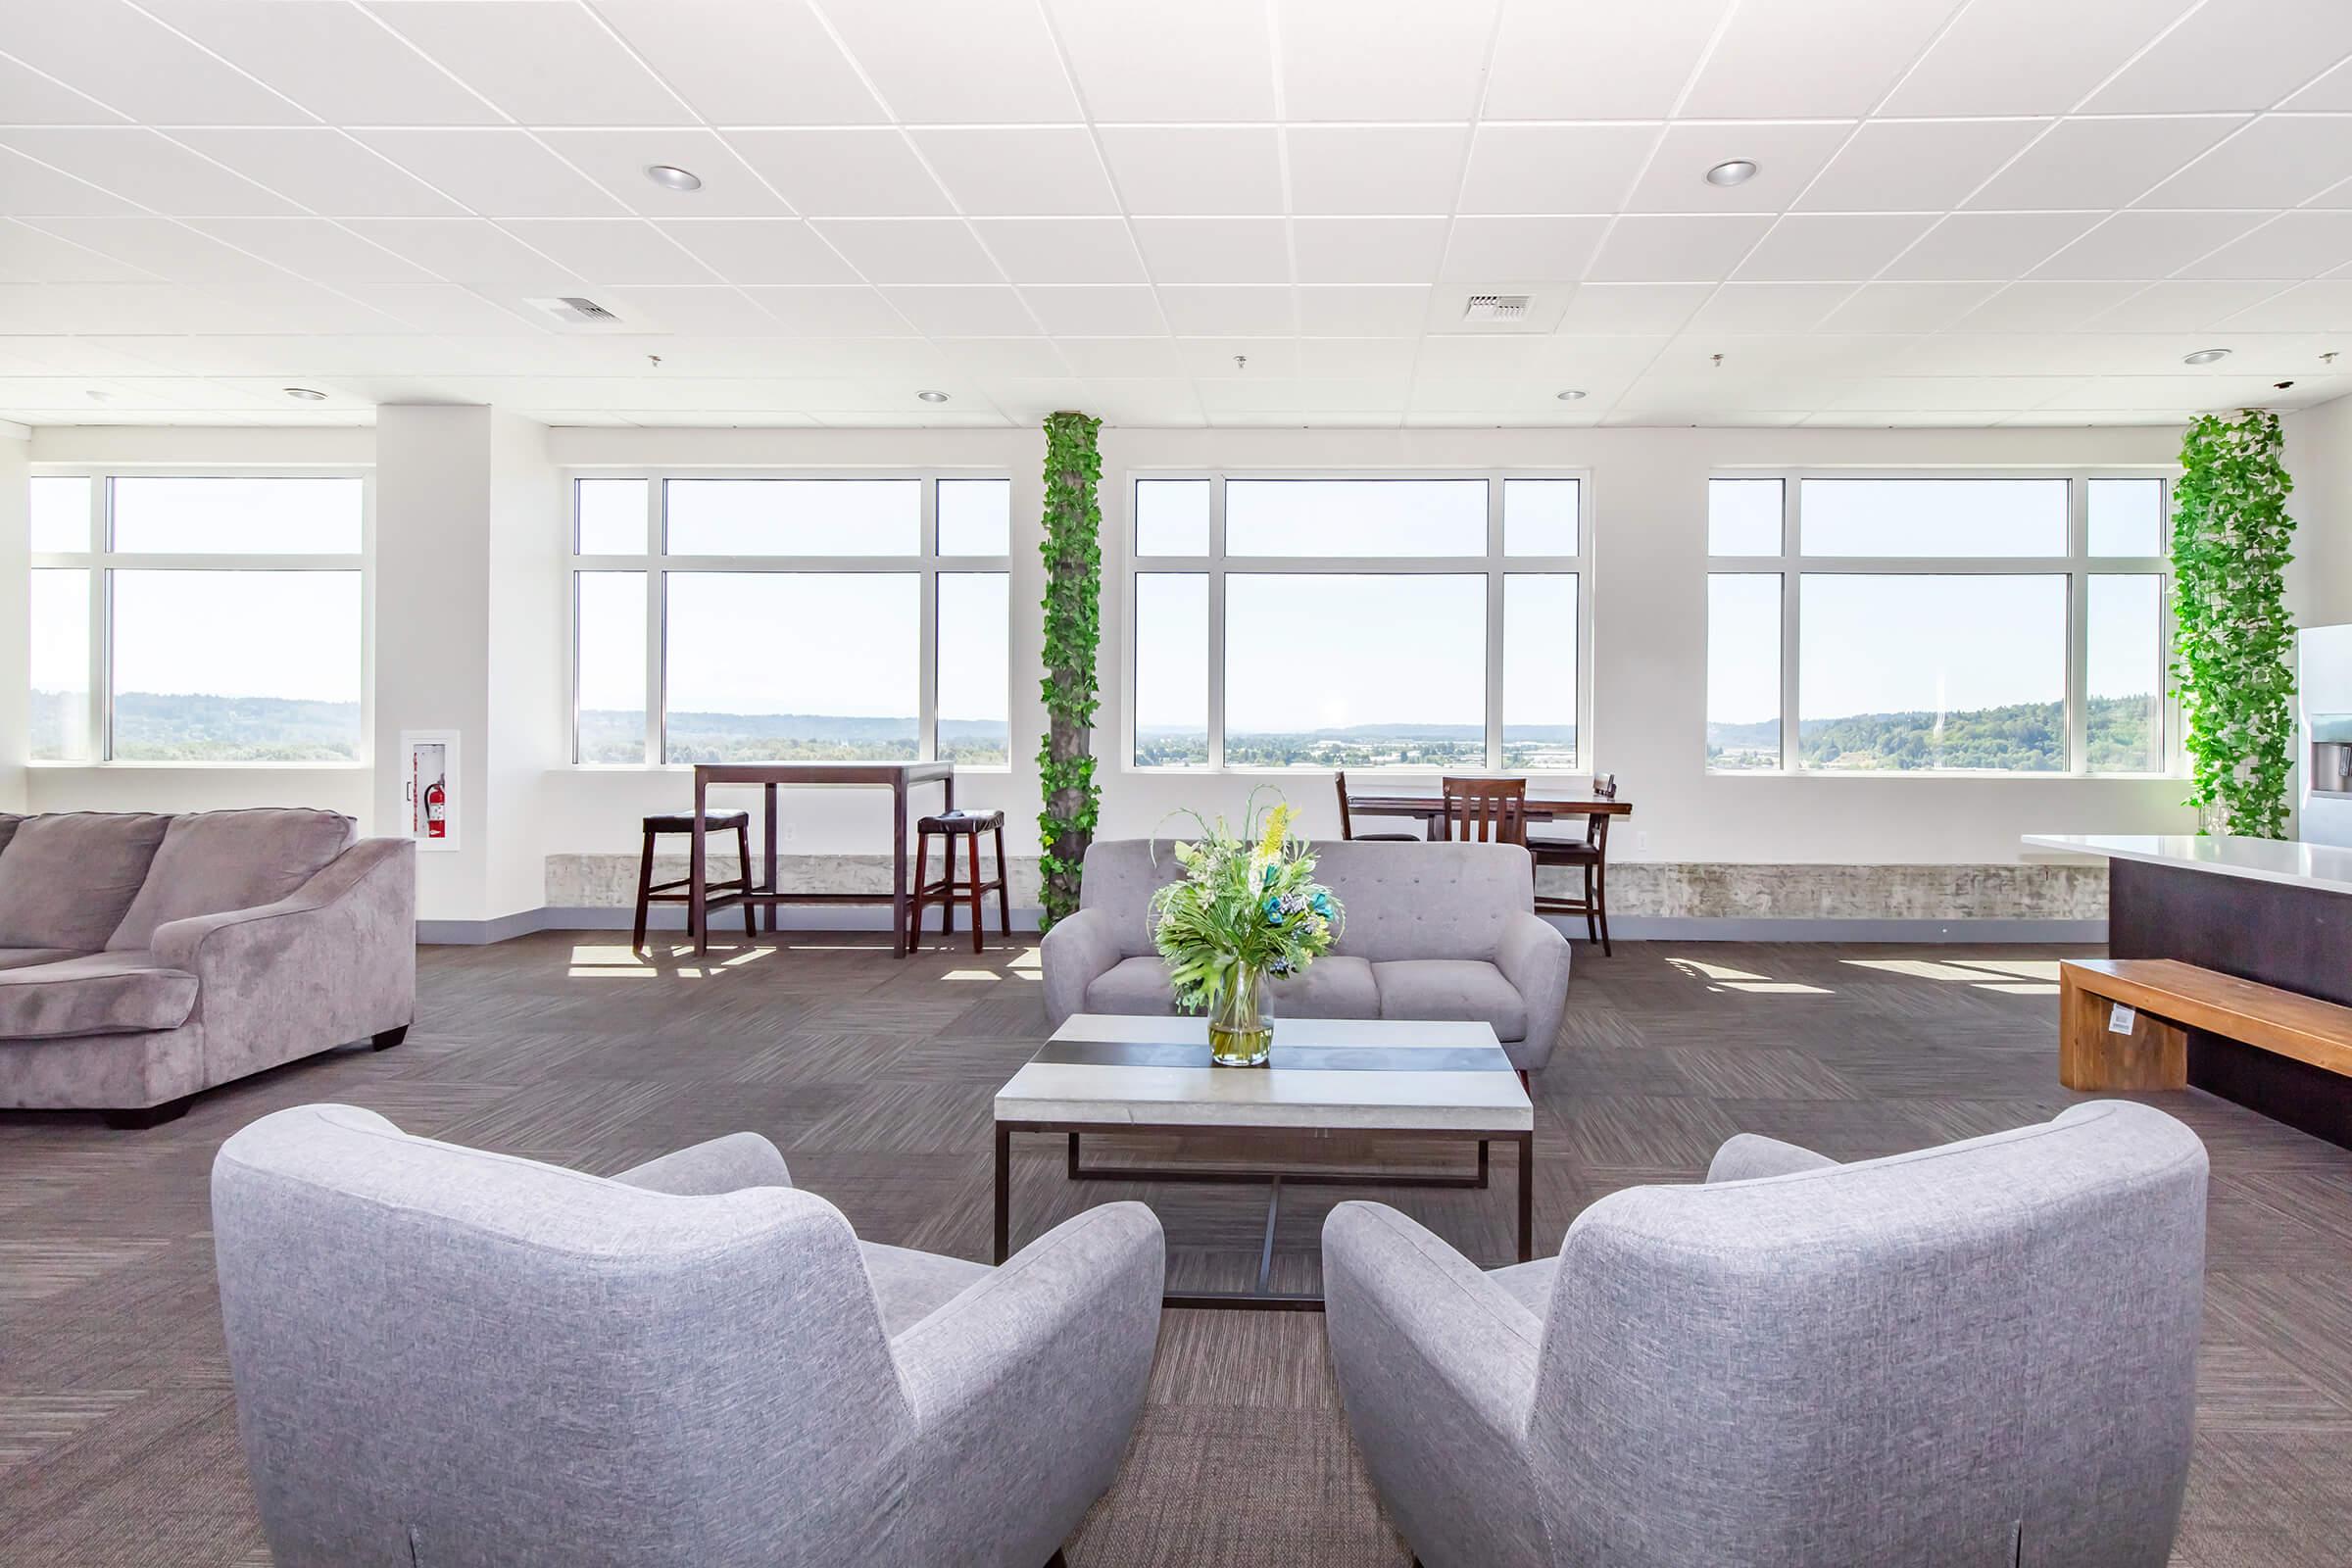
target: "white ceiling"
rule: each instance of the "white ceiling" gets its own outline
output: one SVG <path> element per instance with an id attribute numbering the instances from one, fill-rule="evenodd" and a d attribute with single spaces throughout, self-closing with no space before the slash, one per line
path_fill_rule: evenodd
<path id="1" fill-rule="evenodd" d="M 2352 392 L 2352 0 L 0 0 L 0 416 L 27 422 L 366 422 L 376 402 L 493 402 L 558 424 L 1006 424 L 1076 407 L 1122 424 L 2011 424 L 2161 422 L 2242 401 L 2296 406 Z M 623 318 L 620 331 L 557 330 L 525 299 L 588 295 Z M 1463 321 L 1467 294 L 1528 292 L 1531 319 L 1505 328 Z M 642 176 L 655 162 L 695 170 L 705 187 L 678 195 Z M 1762 166 L 1745 186 L 1715 188 L 1701 172 L 1733 157 Z M 2204 369 L 2180 362 L 2205 346 L 2235 352 Z"/>

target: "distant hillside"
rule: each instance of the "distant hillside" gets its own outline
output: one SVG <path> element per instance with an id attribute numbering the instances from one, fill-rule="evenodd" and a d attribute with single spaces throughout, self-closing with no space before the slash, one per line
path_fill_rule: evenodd
<path id="1" fill-rule="evenodd" d="M 268 761 L 353 761 L 362 748 L 360 704 L 203 695 L 131 692 L 118 694 L 114 703 L 114 758 L 131 760 Z M 57 694 L 35 694 L 36 708 L 43 695 L 62 703 Z"/>
<path id="2" fill-rule="evenodd" d="M 1841 770 L 1912 770 L 2056 771 L 2064 768 L 2064 704 L 2018 704 L 1943 714 L 1921 711 L 1860 714 L 1802 723 L 1799 733 L 1801 765 Z M 2151 770 L 2162 767 L 2163 758 L 2149 755 L 2160 709 L 2156 698 L 2145 696 L 2090 699 L 2086 719 L 2089 761 L 2093 770 Z M 1709 761 L 1719 767 L 1777 766 L 1781 731 L 1777 721 L 1708 725 L 1707 739 Z"/>

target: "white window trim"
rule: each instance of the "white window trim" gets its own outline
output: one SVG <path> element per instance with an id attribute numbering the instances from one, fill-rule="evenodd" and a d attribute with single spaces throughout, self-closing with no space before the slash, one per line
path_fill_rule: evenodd
<path id="1" fill-rule="evenodd" d="M 94 756 L 82 759 L 28 760 L 26 766 L 48 769 L 103 768 L 132 770 L 185 769 L 292 771 L 368 769 L 373 767 L 375 613 L 374 529 L 372 469 L 345 465 L 270 466 L 160 463 L 34 464 L 30 477 L 82 477 L 91 480 L 90 549 L 77 552 L 33 552 L 29 569 L 85 569 L 89 575 L 88 723 Z M 358 570 L 361 575 L 361 715 L 358 757 L 353 761 L 292 760 L 114 760 L 111 576 L 115 569 L 194 570 Z M 116 551 L 112 535 L 112 480 L 122 477 L 201 478 L 350 478 L 361 483 L 361 539 L 358 553 L 252 554 Z"/>
<path id="2" fill-rule="evenodd" d="M 2178 469 L 2125 466 L 2071 466 L 2060 468 L 1879 468 L 1726 466 L 1710 470 L 1709 479 L 1777 479 L 1783 482 L 1782 550 L 1774 556 L 1715 556 L 1706 557 L 1706 573 L 1781 576 L 1781 765 L 1777 768 L 1704 768 L 1710 778 L 2054 780 L 2131 781 L 2185 778 L 2187 767 L 2178 695 L 2164 694 L 2165 763 L 2155 772 L 2087 769 L 2088 579 L 2094 575 L 2154 575 L 2160 577 L 2159 668 L 2168 668 L 2174 633 L 2168 529 Z M 2061 770 L 1890 769 L 1803 768 L 1799 766 L 1800 626 L 1802 575 L 2031 575 L 2067 577 L 2065 727 L 2067 767 Z M 2064 554 L 2018 557 L 1889 557 L 1807 556 L 1802 549 L 1801 491 L 1803 479 L 2067 480 L 2069 485 L 2067 542 Z M 2164 553 L 2149 557 L 2091 556 L 2088 551 L 2088 482 L 2095 479 L 2159 480 L 2159 527 Z M 1698 745 L 1704 762 L 1706 720 Z M 1706 497 L 1701 497 L 1701 526 L 1705 527 Z"/>
<path id="3" fill-rule="evenodd" d="M 937 760 L 937 655 L 938 579 L 942 574 L 1002 573 L 1013 575 L 1010 540 L 1019 530 L 1008 526 L 1008 553 L 989 556 L 941 556 L 938 552 L 937 484 L 942 480 L 1011 480 L 1007 469 L 988 467 L 919 466 L 879 468 L 631 466 L 578 466 L 562 469 L 564 505 L 559 522 L 566 564 L 564 637 L 570 768 L 587 771 L 689 772 L 694 764 L 665 761 L 667 695 L 666 577 L 669 572 L 728 572 L 791 574 L 919 574 L 917 760 Z M 674 479 L 920 481 L 920 529 L 916 554 L 876 556 L 706 555 L 667 552 L 666 481 Z M 635 571 L 644 574 L 646 590 L 646 749 L 639 762 L 592 762 L 579 760 L 580 675 L 577 577 L 583 571 Z M 582 554 L 578 548 L 578 483 L 595 480 L 647 480 L 646 550 L 635 554 Z M 1002 765 L 956 763 L 959 772 L 996 774 L 1011 772 L 1012 671 L 1006 670 L 1007 762 Z"/>
<path id="4" fill-rule="evenodd" d="M 1485 760 L 1471 766 L 1501 773 L 1504 578 L 1509 575 L 1572 574 L 1578 578 L 1576 761 L 1572 768 L 1530 771 L 1529 778 L 1566 778 L 1590 775 L 1596 751 L 1592 722 L 1595 552 L 1595 480 L 1591 467 L 1250 468 L 1137 467 L 1124 470 L 1104 528 L 1114 535 L 1119 571 L 1121 716 L 1119 730 L 1119 771 L 1156 776 L 1191 777 L 1220 774 L 1290 778 L 1328 769 L 1228 764 L 1225 759 L 1226 577 L 1233 574 L 1484 575 L 1487 583 L 1486 650 L 1484 695 Z M 1301 557 L 1228 556 L 1225 547 L 1227 479 L 1249 480 L 1482 480 L 1487 484 L 1486 550 L 1477 556 Z M 1204 573 L 1208 579 L 1207 717 L 1209 760 L 1205 766 L 1147 766 L 1136 762 L 1137 578 L 1144 573 Z M 1572 479 L 1578 481 L 1578 553 L 1571 556 L 1503 555 L 1503 483 L 1505 479 Z M 1140 481 L 1204 480 L 1210 482 L 1209 550 L 1204 556 L 1145 556 L 1137 553 L 1136 495 Z M 1432 777 L 1443 769 L 1408 764 L 1349 770 L 1392 777 Z"/>

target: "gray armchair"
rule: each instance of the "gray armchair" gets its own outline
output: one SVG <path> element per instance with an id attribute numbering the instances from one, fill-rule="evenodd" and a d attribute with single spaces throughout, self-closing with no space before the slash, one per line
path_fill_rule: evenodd
<path id="1" fill-rule="evenodd" d="M 1792 1146 L 1746 1136 L 1725 1145 L 1704 1186 L 1638 1188 L 1600 1200 L 1571 1225 L 1558 1257 L 1484 1274 L 1406 1216 L 1377 1203 L 1342 1203 L 1324 1227 L 1328 1336 L 1352 1433 L 1392 1517 L 1426 1568 L 1836 1568 L 1927 1563 L 2007 1568 L 2162 1568 L 2171 1552 L 2189 1460 L 2201 1292 L 2207 1155 L 2191 1131 L 2152 1107 L 2107 1101 L 2075 1106 L 2045 1125 L 1842 1167 Z"/>
<path id="2" fill-rule="evenodd" d="M 315 1104 L 267 1116 L 227 1140 L 213 1168 L 213 1204 L 220 1291 L 242 1438 L 268 1540 L 279 1568 L 562 1565 L 961 1564 L 1041 1568 L 1111 1482 L 1143 1400 L 1155 1345 L 1163 1266 L 1159 1224 L 1140 1203 L 1108 1203 L 1063 1223 L 998 1268 L 858 1241 L 836 1208 L 792 1187 L 783 1159 L 765 1139 L 744 1133 L 670 1154 L 610 1180 L 409 1136 L 366 1109 Z"/>

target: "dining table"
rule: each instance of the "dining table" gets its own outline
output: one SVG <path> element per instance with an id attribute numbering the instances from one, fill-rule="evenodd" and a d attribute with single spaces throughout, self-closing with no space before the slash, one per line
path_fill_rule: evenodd
<path id="1" fill-rule="evenodd" d="M 697 956 L 708 955 L 710 919 L 706 819 L 709 793 L 713 787 L 758 786 L 763 791 L 762 879 L 731 899 L 765 909 L 766 930 L 776 930 L 776 907 L 785 905 L 891 905 L 894 953 L 903 958 L 909 952 L 907 852 L 910 791 L 933 782 L 942 786 L 944 812 L 955 809 L 955 766 L 948 760 L 897 762 L 820 761 L 708 763 L 695 765 L 694 808 L 690 857 L 688 917 Z M 889 892 L 784 892 L 778 883 L 779 788 L 803 786 L 888 788 L 892 797 L 893 873 Z"/>
<path id="2" fill-rule="evenodd" d="M 1348 794 L 1348 801 L 1349 816 L 1402 817 L 1420 820 L 1434 836 L 1442 829 L 1447 812 L 1445 799 L 1439 794 Z M 1632 803 L 1621 798 L 1602 799 L 1578 796 L 1530 796 L 1524 802 L 1523 814 L 1526 820 L 1546 822 L 1565 817 L 1625 816 L 1632 814 Z"/>

